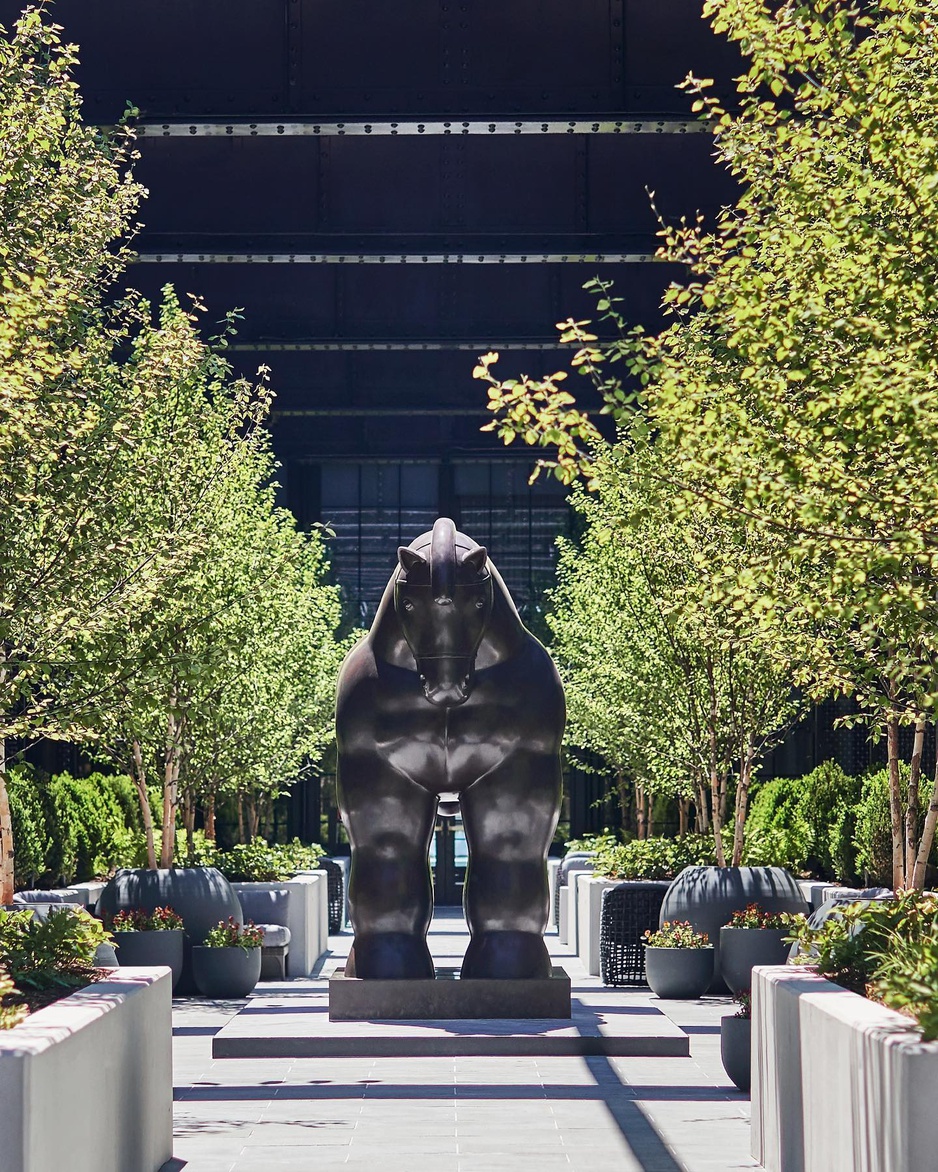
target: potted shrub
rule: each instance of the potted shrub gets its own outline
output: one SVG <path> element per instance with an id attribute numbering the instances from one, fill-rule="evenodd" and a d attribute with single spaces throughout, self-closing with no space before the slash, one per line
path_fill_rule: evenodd
<path id="1" fill-rule="evenodd" d="M 751 996 L 747 990 L 735 994 L 734 999 L 738 1006 L 737 1013 L 721 1017 L 721 1057 L 725 1072 L 740 1091 L 749 1092 L 751 1083 Z"/>
<path id="2" fill-rule="evenodd" d="M 232 998 L 248 996 L 260 978 L 263 931 L 251 923 L 242 926 L 233 916 L 226 921 L 221 921 L 206 934 L 203 944 L 192 948 L 193 978 L 198 989 L 204 996 L 216 998 Z"/>
<path id="3" fill-rule="evenodd" d="M 654 993 L 662 999 L 697 999 L 707 989 L 713 977 L 714 949 L 706 933 L 697 933 L 687 921 L 665 921 L 657 931 L 645 930 L 645 970 L 648 983 Z"/>
<path id="4" fill-rule="evenodd" d="M 720 970 L 722 977 L 733 994 L 748 993 L 751 986 L 751 970 L 756 965 L 782 965 L 786 963 L 789 947 L 785 942 L 792 932 L 797 913 L 777 912 L 768 911 L 756 903 L 750 903 L 744 909 L 733 912 L 729 922 L 720 928 Z"/>
<path id="5" fill-rule="evenodd" d="M 177 986 L 183 970 L 184 952 L 184 927 L 182 918 L 171 907 L 157 907 L 151 913 L 141 908 L 118 911 L 108 924 L 115 938 L 119 966 L 149 967 L 156 965 L 165 965 L 171 968 L 173 989 Z"/>

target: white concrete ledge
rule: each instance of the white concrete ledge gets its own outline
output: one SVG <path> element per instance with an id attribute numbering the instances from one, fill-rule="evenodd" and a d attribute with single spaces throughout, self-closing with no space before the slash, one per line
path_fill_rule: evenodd
<path id="1" fill-rule="evenodd" d="M 577 949 L 578 955 L 590 976 L 600 976 L 600 940 L 602 892 L 618 884 L 618 880 L 593 877 L 591 872 L 577 876 L 577 914 L 578 940 Z"/>
<path id="2" fill-rule="evenodd" d="M 0 1031 L 0 1172 L 157 1172 L 172 1156 L 172 1055 L 171 980 L 169 967 L 121 969 L 119 978 L 96 983 L 36 1013 L 11 1030 Z"/>
<path id="3" fill-rule="evenodd" d="M 246 890 L 285 890 L 289 892 L 288 909 L 285 926 L 291 930 L 290 948 L 287 957 L 287 974 L 290 978 L 308 976 L 328 947 L 328 899 L 327 876 L 324 872 L 307 872 L 281 882 L 263 883 L 231 883 L 236 893 Z"/>
<path id="4" fill-rule="evenodd" d="M 769 1172 L 909 1172 L 938 1166 L 938 1043 L 924 1043 L 907 1018 L 798 967 L 757 967 L 753 971 L 752 1155 Z"/>

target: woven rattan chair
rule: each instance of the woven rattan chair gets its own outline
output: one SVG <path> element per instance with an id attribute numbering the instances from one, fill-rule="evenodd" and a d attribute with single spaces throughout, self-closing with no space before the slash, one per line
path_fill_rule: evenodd
<path id="1" fill-rule="evenodd" d="M 600 932 L 600 968 L 603 984 L 611 986 L 646 984 L 643 936 L 646 929 L 654 930 L 658 927 L 660 911 L 669 881 L 624 881 L 602 893 Z"/>
<path id="2" fill-rule="evenodd" d="M 317 869 L 327 872 L 328 912 L 328 930 L 331 935 L 340 932 L 344 925 L 344 875 L 342 867 L 332 859 L 322 859 Z"/>

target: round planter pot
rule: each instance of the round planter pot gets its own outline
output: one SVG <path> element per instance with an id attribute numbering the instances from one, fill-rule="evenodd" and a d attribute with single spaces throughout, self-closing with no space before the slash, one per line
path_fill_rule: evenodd
<path id="1" fill-rule="evenodd" d="M 808 907 L 793 876 L 786 869 L 778 867 L 736 867 L 694 866 L 685 868 L 673 881 L 663 902 L 659 921 L 689 921 L 695 931 L 705 932 L 716 950 L 713 981 L 710 992 L 723 992 L 725 985 L 720 974 L 720 928 L 730 920 L 734 911 L 742 910 L 751 902 L 770 912 L 808 912 Z"/>
<path id="2" fill-rule="evenodd" d="M 747 991 L 751 988 L 751 970 L 756 965 L 785 965 L 790 946 L 782 942 L 790 933 L 790 928 L 740 928 L 723 926 L 720 930 L 720 974 L 732 993 Z"/>
<path id="3" fill-rule="evenodd" d="M 157 965 L 168 965 L 172 971 L 173 991 L 177 987 L 183 971 L 185 932 L 181 929 L 147 931 L 122 931 L 113 933 L 119 967 L 151 967 Z"/>
<path id="4" fill-rule="evenodd" d="M 727 1075 L 740 1091 L 749 1092 L 751 1084 L 751 1019 L 732 1015 L 721 1017 L 721 1058 Z"/>
<path id="5" fill-rule="evenodd" d="M 658 997 L 664 999 L 698 999 L 705 991 L 713 978 L 714 948 L 710 946 L 699 948 L 670 948 L 645 945 L 645 974 L 649 986 Z"/>
<path id="6" fill-rule="evenodd" d="M 216 948 L 197 945 L 192 948 L 192 968 L 194 981 L 200 993 L 207 997 L 221 999 L 245 997 L 253 990 L 260 976 L 261 966 L 261 948 L 244 949 L 240 947 Z"/>
<path id="7" fill-rule="evenodd" d="M 158 907 L 169 906 L 183 918 L 185 937 L 183 971 L 176 990 L 183 995 L 196 991 L 191 974 L 191 948 L 193 944 L 201 944 L 209 930 L 219 922 L 233 917 L 239 925 L 243 925 L 243 914 L 237 895 L 226 878 L 214 867 L 195 867 L 151 870 L 145 869 L 120 869 L 108 883 L 99 899 L 98 913 L 107 921 L 119 911 L 139 908 L 151 913 Z"/>

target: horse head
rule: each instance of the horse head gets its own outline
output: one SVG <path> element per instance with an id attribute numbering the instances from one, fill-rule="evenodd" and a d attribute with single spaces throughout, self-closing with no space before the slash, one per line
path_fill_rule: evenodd
<path id="1" fill-rule="evenodd" d="M 453 521 L 442 517 L 434 523 L 428 558 L 413 548 L 399 547 L 398 554 L 400 570 L 394 588 L 395 611 L 405 638 L 416 661 L 426 700 L 441 707 L 454 707 L 468 700 L 473 685 L 475 658 L 491 614 L 493 603 L 493 579 L 486 567 L 487 552 L 483 546 L 466 550 L 457 545 L 457 532 Z"/>

